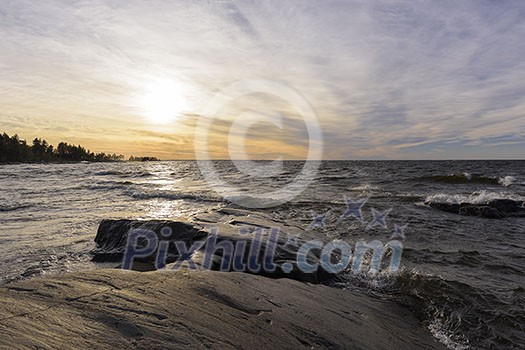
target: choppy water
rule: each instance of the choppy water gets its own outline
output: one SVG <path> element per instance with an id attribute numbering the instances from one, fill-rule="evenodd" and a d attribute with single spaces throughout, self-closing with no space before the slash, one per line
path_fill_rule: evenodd
<path id="1" fill-rule="evenodd" d="M 398 275 L 380 276 L 372 280 L 362 276 L 349 276 L 344 286 L 399 301 L 420 314 L 433 334 L 452 348 L 522 348 L 525 344 L 525 218 L 488 219 L 455 215 L 431 209 L 423 204 L 425 200 L 480 203 L 492 198 L 509 198 L 525 201 L 525 161 L 343 161 L 339 162 L 323 162 L 317 178 L 304 193 L 291 202 L 264 211 L 281 220 L 287 220 L 306 227 L 311 223 L 311 211 L 319 213 L 331 210 L 325 229 L 316 231 L 320 238 L 326 240 L 337 238 L 350 241 L 378 239 L 387 242 L 395 226 L 408 224 L 402 261 L 403 269 Z M 1 283 L 48 274 L 97 267 L 89 260 L 98 223 L 105 218 L 152 218 L 183 219 L 212 208 L 232 205 L 211 190 L 200 174 L 196 162 L 180 162 L 81 164 L 25 164 L 0 166 L 0 273 Z M 291 182 L 304 164 L 297 162 L 287 162 L 283 174 L 272 178 L 252 178 L 235 172 L 230 162 L 219 162 L 217 166 L 228 181 L 242 187 L 243 200 L 250 201 L 252 193 L 266 193 Z M 393 208 L 387 219 L 388 229 L 377 227 L 369 228 L 350 218 L 338 224 L 337 219 L 345 209 L 343 195 L 356 199 L 370 197 L 363 210 L 367 222 L 371 217 L 371 209 L 384 210 Z"/>

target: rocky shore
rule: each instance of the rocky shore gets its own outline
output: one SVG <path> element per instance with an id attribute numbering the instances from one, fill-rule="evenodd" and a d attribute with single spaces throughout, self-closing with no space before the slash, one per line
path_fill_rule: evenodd
<path id="1" fill-rule="evenodd" d="M 0 289 L 0 343 L 2 347 L 18 349 L 84 349 L 101 348 L 124 349 L 134 348 L 147 349 L 261 349 L 270 347 L 280 349 L 314 348 L 320 349 L 444 349 L 408 310 L 394 303 L 373 298 L 359 293 L 286 279 L 274 279 L 243 273 L 172 271 L 139 272 L 114 269 L 103 269 L 18 282 Z"/>
<path id="2" fill-rule="evenodd" d="M 320 269 L 313 272 L 303 272 L 296 264 L 298 243 L 316 236 L 312 232 L 274 220 L 266 214 L 225 208 L 202 214 L 186 222 L 170 221 L 105 220 L 101 222 L 95 240 L 97 246 L 93 253 L 94 261 L 114 262 L 116 267 L 122 261 L 130 229 L 151 230 L 157 243 L 151 253 L 133 261 L 132 270 L 104 269 L 66 274 L 12 283 L 0 288 L 0 346 L 18 349 L 80 349 L 103 348 L 126 349 L 132 348 L 149 349 L 261 349 L 265 348 L 288 349 L 304 348 L 315 349 L 444 349 L 410 310 L 394 302 L 326 285 L 337 280 L 337 276 Z M 188 247 L 199 241 L 206 241 L 212 236 L 217 243 L 228 242 L 244 245 L 247 252 L 254 242 L 261 242 L 256 248 L 262 251 L 274 249 L 275 271 L 260 270 L 248 273 L 218 271 L 225 250 L 214 251 L 211 270 L 171 269 L 181 255 L 174 245 L 166 245 L 164 269 L 158 269 L 158 254 L 162 241 L 181 241 Z M 202 249 L 191 253 L 191 259 L 200 267 L 204 265 Z M 306 258 L 309 263 L 319 263 L 320 251 L 312 249 Z M 272 236 L 271 228 L 279 227 L 280 236 Z M 137 248 L 145 247 L 149 242 L 137 240 Z M 245 264 L 250 256 L 244 254 L 239 257 Z M 292 269 L 286 272 L 281 268 L 287 262 Z M 261 254 L 255 262 L 261 265 L 265 263 Z M 254 235 L 261 235 L 259 240 L 253 240 Z"/>

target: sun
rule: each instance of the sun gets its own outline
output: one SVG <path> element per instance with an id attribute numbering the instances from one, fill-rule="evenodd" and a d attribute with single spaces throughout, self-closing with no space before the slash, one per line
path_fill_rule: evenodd
<path id="1" fill-rule="evenodd" d="M 148 87 L 145 94 L 141 99 L 140 104 L 144 114 L 151 122 L 159 124 L 166 124 L 177 119 L 180 115 L 187 107 L 186 101 L 180 84 L 172 80 L 163 79 L 151 83 Z"/>

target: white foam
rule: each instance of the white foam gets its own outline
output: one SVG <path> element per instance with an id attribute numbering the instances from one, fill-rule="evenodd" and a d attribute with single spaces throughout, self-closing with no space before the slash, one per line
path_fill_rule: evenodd
<path id="1" fill-rule="evenodd" d="M 467 180 L 471 181 L 472 177 L 472 175 L 470 173 L 466 172 L 462 174 L 468 179 Z"/>
<path id="2" fill-rule="evenodd" d="M 513 185 L 516 180 L 516 178 L 512 176 L 506 176 L 502 178 L 499 178 L 498 182 L 502 185 L 506 187 Z"/>
<path id="3" fill-rule="evenodd" d="M 365 183 L 358 186 L 352 188 L 352 190 L 357 191 L 373 191 L 381 189 L 378 187 L 380 186 L 373 185 L 369 183 Z"/>
<path id="4" fill-rule="evenodd" d="M 432 335 L 440 342 L 445 345 L 448 349 L 453 350 L 467 350 L 472 348 L 467 344 L 465 340 L 461 341 L 454 340 L 446 329 L 445 324 L 442 319 L 443 319 L 443 315 L 441 313 L 441 317 L 435 317 L 429 322 L 428 328 Z"/>
<path id="5" fill-rule="evenodd" d="M 236 194 L 237 195 L 233 195 L 225 196 L 224 199 L 228 202 L 234 203 L 241 206 L 248 208 L 259 208 L 272 207 L 280 204 L 280 201 L 277 199 L 261 197 L 261 198 L 253 196 Z"/>
<path id="6" fill-rule="evenodd" d="M 462 203 L 481 204 L 485 204 L 492 200 L 499 199 L 511 199 L 517 201 L 521 201 L 525 200 L 525 198 L 508 192 L 489 192 L 485 190 L 477 191 L 471 194 L 466 195 L 464 194 L 449 194 L 441 193 L 430 195 L 426 197 L 425 202 L 438 203 L 443 203 L 458 204 Z"/>

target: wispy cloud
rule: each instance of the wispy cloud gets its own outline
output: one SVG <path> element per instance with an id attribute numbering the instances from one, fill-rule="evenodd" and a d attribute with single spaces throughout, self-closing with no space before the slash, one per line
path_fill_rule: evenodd
<path id="1" fill-rule="evenodd" d="M 182 140 L 190 144 L 179 148 L 184 155 L 191 154 L 193 117 L 183 116 L 180 122 L 166 126 L 162 132 L 170 137 L 152 137 L 159 127 L 150 126 L 137 104 L 149 81 L 166 77 L 181 84 L 192 113 L 198 114 L 201 106 L 216 92 L 237 79 L 258 78 L 276 79 L 293 87 L 306 97 L 318 114 L 324 132 L 326 158 L 389 158 L 478 157 L 480 149 L 492 157 L 523 157 L 517 146 L 525 141 L 525 20 L 525 4 L 520 1 L 493 2 L 489 1 L 285 1 L 124 1 L 7 1 L 0 2 L 0 123 L 6 131 L 32 134 L 38 130 L 56 137 L 90 138 L 87 131 L 75 134 L 73 126 L 103 130 L 107 137 L 101 137 L 109 148 L 113 134 L 135 154 L 142 147 L 178 159 L 173 143 Z M 297 153 L 297 147 L 304 148 L 305 130 L 292 114 L 284 114 L 290 119 L 283 134 L 276 133 L 275 152 Z M 268 136 L 261 127 L 252 132 L 254 143 Z M 214 133 L 219 141 L 228 133 L 228 124 Z M 35 130 L 39 123 L 52 123 Z M 260 154 L 274 154 L 266 148 Z M 130 133 L 130 129 L 143 131 Z"/>

